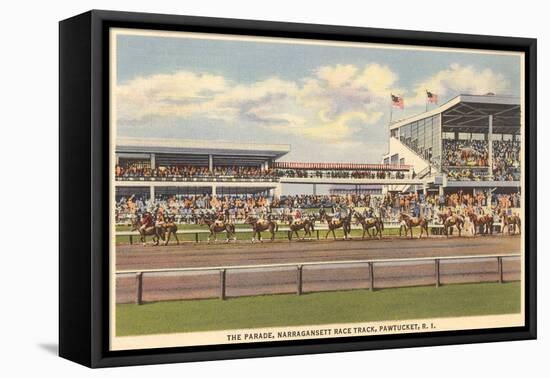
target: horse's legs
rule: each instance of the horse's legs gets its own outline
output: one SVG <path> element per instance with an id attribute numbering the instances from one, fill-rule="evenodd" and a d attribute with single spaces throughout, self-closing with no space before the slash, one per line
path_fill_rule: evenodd
<path id="1" fill-rule="evenodd" d="M 177 236 L 177 231 L 174 231 L 173 234 L 176 240 L 178 246 L 180 243 L 179 238 Z"/>
<path id="2" fill-rule="evenodd" d="M 335 231 L 334 230 L 336 229 L 332 228 L 333 239 L 336 240 Z"/>
<path id="3" fill-rule="evenodd" d="M 325 236 L 325 239 L 327 239 L 330 232 L 331 232 L 330 225 L 329 228 Z"/>

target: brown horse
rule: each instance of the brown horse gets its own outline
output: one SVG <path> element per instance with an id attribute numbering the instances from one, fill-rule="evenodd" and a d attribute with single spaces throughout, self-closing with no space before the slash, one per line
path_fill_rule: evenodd
<path id="1" fill-rule="evenodd" d="M 293 233 L 295 233 L 297 238 L 299 238 L 298 230 L 304 229 L 304 236 L 300 239 L 304 240 L 306 236 L 311 237 L 311 231 L 314 231 L 314 220 L 307 218 L 302 219 L 294 220 L 289 216 L 289 225 L 288 238 L 291 242 Z"/>
<path id="2" fill-rule="evenodd" d="M 140 235 L 140 239 L 144 246 L 146 245 L 146 236 L 152 236 L 152 240 L 154 245 L 158 245 L 161 238 L 163 238 L 163 233 L 160 227 L 156 227 L 153 221 L 152 217 L 150 213 L 145 213 L 143 218 L 139 217 L 135 217 L 132 221 L 132 231 L 138 231 Z M 141 227 L 145 225 L 147 227 Z"/>
<path id="3" fill-rule="evenodd" d="M 456 226 L 458 230 L 458 234 L 459 238 L 461 236 L 461 232 L 464 226 L 465 219 L 462 215 L 454 214 L 453 215 L 447 216 L 443 224 L 444 226 L 444 231 L 447 237 L 452 234 L 452 227 Z"/>
<path id="4" fill-rule="evenodd" d="M 335 229 L 342 228 L 344 233 L 344 240 L 348 240 L 348 236 L 351 231 L 351 220 L 352 212 L 349 213 L 349 215 L 340 219 L 334 219 L 334 217 L 328 215 L 323 211 L 321 215 L 321 220 L 326 220 L 327 222 L 328 230 L 324 238 L 327 239 L 330 232 L 332 232 L 334 240 L 336 240 Z"/>
<path id="5" fill-rule="evenodd" d="M 493 234 L 493 230 L 494 218 L 492 214 L 478 215 L 471 211 L 467 214 L 474 227 L 474 235 L 476 237 L 479 226 L 483 225 L 485 230 L 484 231 L 485 234 Z"/>
<path id="6" fill-rule="evenodd" d="M 384 228 L 383 220 L 379 217 L 375 218 L 368 218 L 357 212 L 355 212 L 354 215 L 358 223 L 362 225 L 363 230 L 362 239 L 366 238 L 364 237 L 366 232 L 370 238 L 374 237 L 378 235 L 379 239 L 382 239 L 382 235 Z M 374 232 L 371 236 L 369 229 L 374 227 Z"/>
<path id="7" fill-rule="evenodd" d="M 400 213 L 399 221 L 402 222 L 405 228 L 405 236 L 410 230 L 410 238 L 413 239 L 413 227 L 419 226 L 421 230 L 419 238 L 422 238 L 423 232 L 426 231 L 426 237 L 429 237 L 428 226 L 428 222 L 423 216 L 417 217 L 413 217 L 408 214 L 404 213 Z M 401 235 L 401 226 L 400 228 L 400 237 Z"/>
<path id="8" fill-rule="evenodd" d="M 502 220 L 503 225 L 501 231 L 503 234 L 506 227 L 508 230 L 508 235 L 512 234 L 511 233 L 510 226 L 513 226 L 513 234 L 516 234 L 516 227 L 519 234 L 520 232 L 521 234 L 521 219 L 518 215 L 514 214 L 513 214 L 509 216 L 508 215 L 505 211 L 506 210 L 502 210 L 499 216 L 503 219 Z"/>
<path id="9" fill-rule="evenodd" d="M 231 237 L 233 237 L 233 240 L 236 241 L 235 225 L 231 223 L 226 223 L 225 221 L 208 219 L 203 216 L 199 220 L 199 225 L 206 225 L 210 231 L 207 240 L 209 244 L 212 236 L 214 236 L 214 242 L 217 242 L 217 234 L 221 232 L 226 232 L 226 243 L 229 243 Z"/>
<path id="10" fill-rule="evenodd" d="M 168 244 L 170 240 L 172 234 L 176 240 L 177 246 L 180 243 L 177 234 L 177 230 L 178 230 L 176 222 L 175 224 L 175 220 L 174 216 L 169 216 L 171 217 L 168 217 L 165 223 L 161 226 L 159 228 L 162 232 L 161 237 L 163 234 L 164 244 L 164 245 L 168 245 Z"/>
<path id="11" fill-rule="evenodd" d="M 269 218 L 267 220 L 263 219 L 259 219 L 252 216 L 248 216 L 245 221 L 245 223 L 251 225 L 253 232 L 252 239 L 252 243 L 254 243 L 257 235 L 259 241 L 263 243 L 261 232 L 268 230 L 271 234 L 271 241 L 274 241 L 275 237 L 275 234 L 278 230 L 278 224 Z"/>

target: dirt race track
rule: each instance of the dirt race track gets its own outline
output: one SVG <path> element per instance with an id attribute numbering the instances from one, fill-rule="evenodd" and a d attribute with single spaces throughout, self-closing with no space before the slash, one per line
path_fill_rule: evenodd
<path id="1" fill-rule="evenodd" d="M 208 267 L 357 260 L 388 259 L 419 257 L 472 256 L 473 259 L 440 261 L 440 284 L 472 282 L 497 281 L 499 277 L 497 259 L 479 259 L 474 256 L 493 254 L 513 254 L 521 252 L 521 240 L 519 236 L 500 236 L 460 237 L 432 237 L 428 239 L 408 239 L 390 238 L 379 240 L 295 241 L 291 243 L 284 241 L 257 243 L 242 242 L 226 244 L 186 243 L 168 246 L 116 245 L 116 271 L 146 269 Z M 219 270 L 200 272 L 145 273 L 142 278 L 143 300 L 149 301 L 218 297 L 220 290 Z M 265 269 L 228 269 L 226 275 L 226 296 L 234 296 L 297 292 L 297 267 Z M 332 265 L 304 266 L 302 274 L 302 288 L 303 292 L 368 288 L 371 282 L 367 264 L 351 265 Z M 433 260 L 424 262 L 374 263 L 375 288 L 427 285 L 434 284 L 435 264 Z M 117 278 L 117 303 L 128 303 L 136 300 L 136 274 L 119 274 Z M 502 260 L 503 279 L 508 281 L 520 279 L 520 258 L 509 257 Z"/>

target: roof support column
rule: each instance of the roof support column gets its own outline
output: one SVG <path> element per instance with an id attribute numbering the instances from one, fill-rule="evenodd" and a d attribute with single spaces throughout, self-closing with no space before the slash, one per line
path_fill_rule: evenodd
<path id="1" fill-rule="evenodd" d="M 493 116 L 491 113 L 488 117 L 488 152 L 489 178 L 492 179 L 493 177 Z"/>
<path id="2" fill-rule="evenodd" d="M 156 167 L 156 155 L 153 153 L 151 153 L 150 156 L 150 163 L 151 169 L 155 169 Z"/>
<path id="3" fill-rule="evenodd" d="M 149 187 L 150 191 L 150 200 L 153 201 L 155 200 L 155 186 L 152 185 Z"/>
<path id="4" fill-rule="evenodd" d="M 217 187 L 216 185 L 212 185 L 211 190 L 211 192 L 212 196 L 216 196 L 217 194 Z"/>
<path id="5" fill-rule="evenodd" d="M 211 154 L 208 155 L 209 161 L 209 171 L 213 171 L 213 155 Z"/>

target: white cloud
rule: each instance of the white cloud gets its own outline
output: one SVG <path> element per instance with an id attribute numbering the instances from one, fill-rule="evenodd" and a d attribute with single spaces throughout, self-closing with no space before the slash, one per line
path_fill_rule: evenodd
<path id="1" fill-rule="evenodd" d="M 426 100 L 426 90 L 432 91 L 440 96 L 452 96 L 460 94 L 467 94 L 482 95 L 491 92 L 497 94 L 506 94 L 509 89 L 510 85 L 509 81 L 502 75 L 488 68 L 480 70 L 470 65 L 466 66 L 458 64 L 452 64 L 448 69 L 442 70 L 436 73 L 431 77 L 418 84 L 414 90 L 414 103 L 418 105 L 424 104 Z"/>
<path id="2" fill-rule="evenodd" d="M 228 127 L 245 122 L 277 132 L 316 140 L 351 141 L 355 133 L 365 127 L 379 122 L 383 114 L 381 98 L 397 80 L 397 76 L 386 66 L 371 64 L 360 69 L 353 65 L 324 66 L 314 71 L 312 75 L 299 81 L 290 81 L 274 77 L 248 84 L 235 83 L 219 75 L 181 71 L 171 74 L 153 75 L 134 79 L 118 86 L 117 91 L 117 108 L 119 122 L 128 124 L 151 117 L 173 117 L 187 119 L 194 117 L 224 121 Z"/>
<path id="3" fill-rule="evenodd" d="M 341 146 L 363 140 L 368 133 L 376 132 L 372 127 L 381 127 L 382 117 L 388 110 L 390 93 L 404 94 L 407 107 L 425 104 L 425 89 L 430 90 L 443 97 L 460 93 L 483 94 L 488 92 L 503 93 L 508 89 L 509 83 L 502 75 L 490 69 L 479 70 L 473 67 L 454 64 L 407 90 L 399 87 L 399 76 L 387 66 L 373 63 L 361 67 L 349 65 L 321 66 L 304 79 L 293 81 L 274 76 L 250 84 L 237 83 L 220 75 L 185 71 L 140 77 L 117 86 L 117 101 L 118 119 L 123 124 L 130 125 L 153 117 L 169 117 L 178 119 L 200 119 L 222 121 L 229 132 L 235 126 L 250 125 L 265 131 L 267 139 L 270 132 L 279 135 L 288 135 L 325 143 L 338 142 Z"/>

